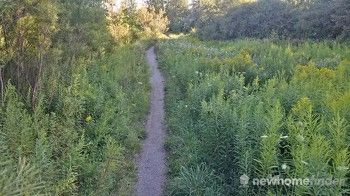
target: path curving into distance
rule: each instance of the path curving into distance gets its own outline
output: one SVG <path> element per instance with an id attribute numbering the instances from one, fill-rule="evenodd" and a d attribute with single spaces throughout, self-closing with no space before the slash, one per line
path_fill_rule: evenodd
<path id="1" fill-rule="evenodd" d="M 147 52 L 147 60 L 151 70 L 151 103 L 146 126 L 146 130 L 147 136 L 143 143 L 142 149 L 137 159 L 138 173 L 138 181 L 136 185 L 136 196 L 159 196 L 163 195 L 164 188 L 166 180 L 166 174 L 167 170 L 166 163 L 166 152 L 164 147 L 166 132 L 164 124 L 164 95 L 165 97 L 164 88 L 164 79 L 159 69 L 154 47 L 151 47 Z"/>

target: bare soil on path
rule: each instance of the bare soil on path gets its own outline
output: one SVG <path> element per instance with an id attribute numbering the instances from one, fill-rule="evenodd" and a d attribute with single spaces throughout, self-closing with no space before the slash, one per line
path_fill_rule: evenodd
<path id="1" fill-rule="evenodd" d="M 164 124 L 164 84 L 164 78 L 159 70 L 154 46 L 147 51 L 147 60 L 151 70 L 151 86 L 152 90 L 151 95 L 151 102 L 150 109 L 146 126 L 146 130 L 147 136 L 143 143 L 142 149 L 137 158 L 138 174 L 138 181 L 136 185 L 136 196 L 159 196 L 163 195 L 164 187 L 166 180 L 167 167 L 166 166 L 166 152 L 164 146 L 166 131 Z"/>

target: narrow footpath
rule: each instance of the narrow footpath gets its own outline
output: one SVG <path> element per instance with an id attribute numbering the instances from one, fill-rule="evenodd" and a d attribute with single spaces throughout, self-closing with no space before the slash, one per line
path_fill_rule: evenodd
<path id="1" fill-rule="evenodd" d="M 163 195 L 164 187 L 165 186 L 167 169 L 166 164 L 166 154 L 164 146 L 166 132 L 164 124 L 164 84 L 164 78 L 159 69 L 154 46 L 147 51 L 147 60 L 151 70 L 151 86 L 152 90 L 151 95 L 151 101 L 150 110 L 146 126 L 146 130 L 147 136 L 143 143 L 142 149 L 137 159 L 138 173 L 138 181 L 136 185 L 136 196 L 159 196 Z"/>

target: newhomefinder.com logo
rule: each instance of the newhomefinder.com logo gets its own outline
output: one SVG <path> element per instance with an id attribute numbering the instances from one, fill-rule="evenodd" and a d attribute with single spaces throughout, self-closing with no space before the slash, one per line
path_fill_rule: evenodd
<path id="1" fill-rule="evenodd" d="M 256 186 L 342 186 L 346 184 L 346 179 L 324 178 L 317 178 L 313 176 L 309 178 L 282 178 L 279 176 L 270 176 L 266 178 L 255 178 L 251 179 L 245 174 L 243 174 L 240 178 L 240 182 L 242 186 L 247 186 L 251 185 Z"/>

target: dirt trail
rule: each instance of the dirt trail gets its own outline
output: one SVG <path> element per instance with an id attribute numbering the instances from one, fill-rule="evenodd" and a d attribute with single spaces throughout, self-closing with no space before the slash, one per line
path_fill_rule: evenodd
<path id="1" fill-rule="evenodd" d="M 147 51 L 147 57 L 148 63 L 151 69 L 151 85 L 152 89 L 151 96 L 151 104 L 146 127 L 147 136 L 143 144 L 141 153 L 138 156 L 137 165 L 138 163 L 138 181 L 136 185 L 136 196 L 158 196 L 163 195 L 164 186 L 166 179 L 166 174 L 167 170 L 165 162 L 166 154 L 164 147 L 165 137 L 166 133 L 164 125 L 164 79 L 158 67 L 154 46 Z"/>

